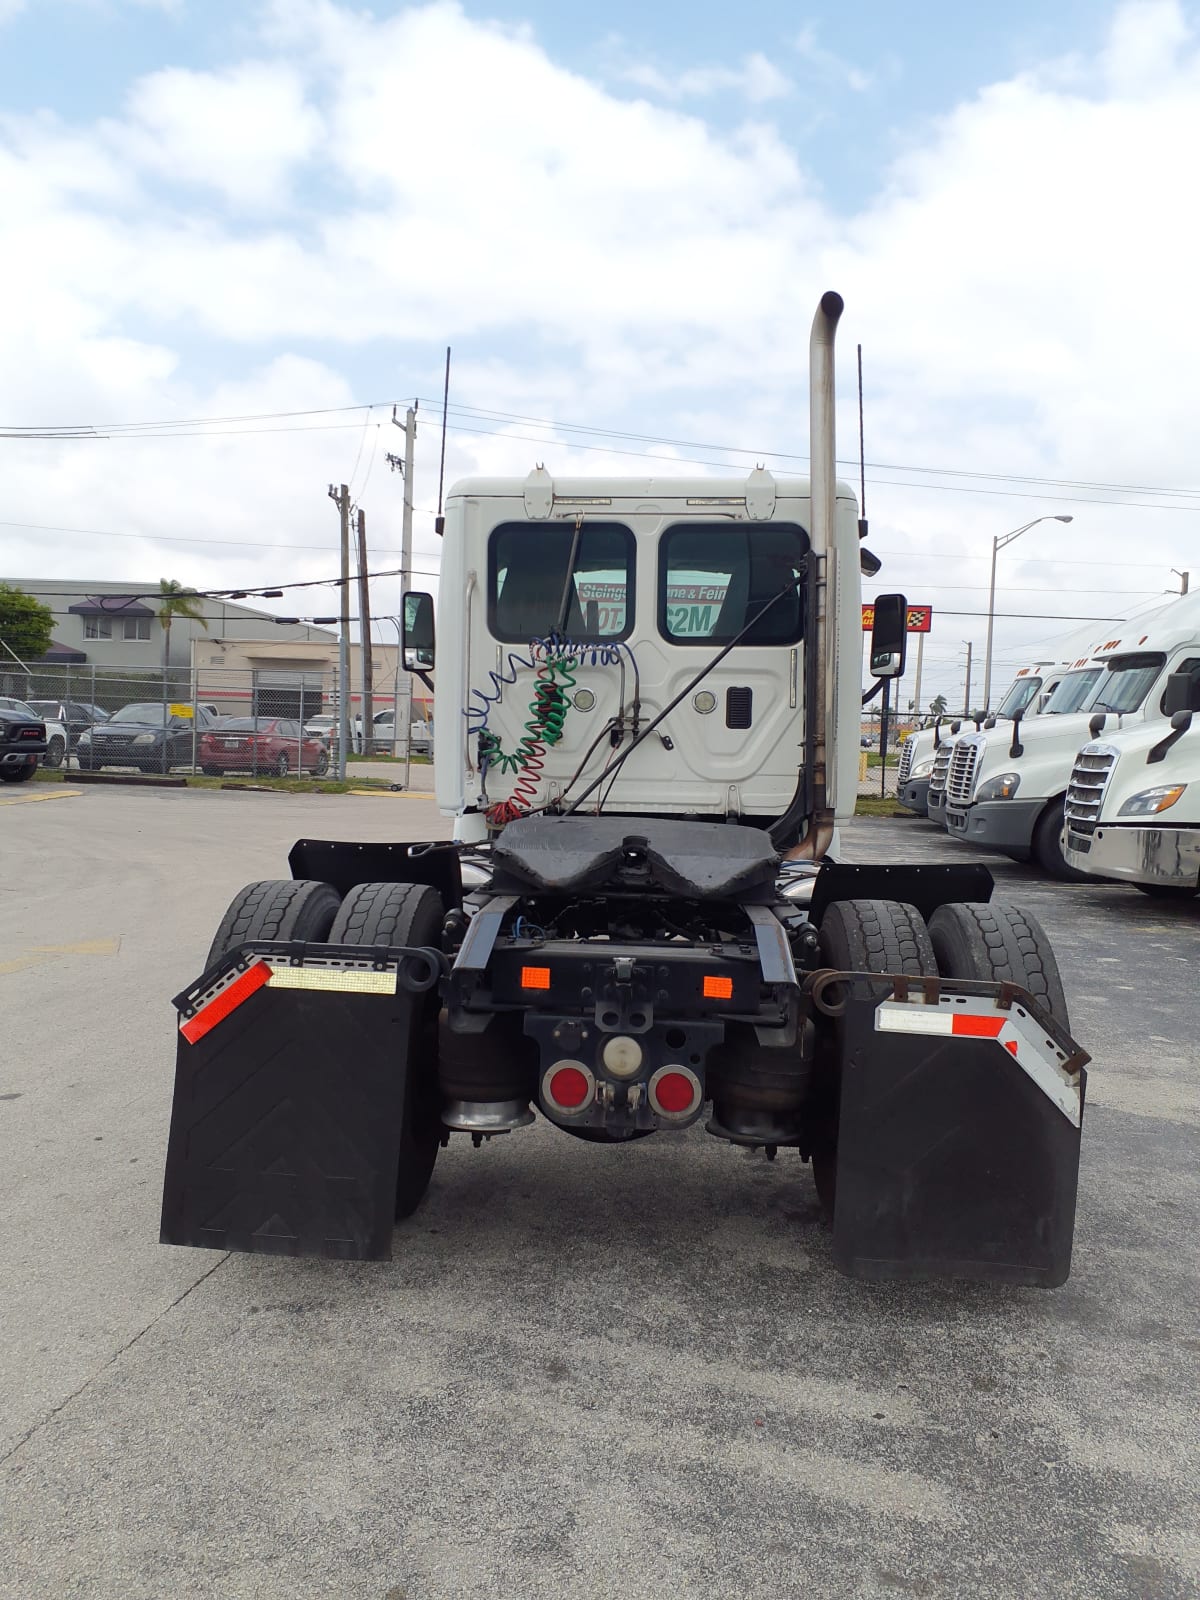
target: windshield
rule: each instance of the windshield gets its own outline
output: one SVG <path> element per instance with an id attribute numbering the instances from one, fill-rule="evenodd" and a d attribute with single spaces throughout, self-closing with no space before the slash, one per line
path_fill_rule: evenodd
<path id="1" fill-rule="evenodd" d="M 1042 686 L 1042 679 L 1036 675 L 1015 680 L 997 711 L 995 716 L 1011 719 L 1017 711 L 1023 711 L 1032 701 Z"/>
<path id="2" fill-rule="evenodd" d="M 39 716 L 57 718 L 60 710 L 60 703 L 46 700 L 36 700 L 28 702 L 29 708 L 35 711 Z"/>
<path id="3" fill-rule="evenodd" d="M 1073 712 L 1080 709 L 1103 674 L 1103 668 L 1097 666 L 1078 670 L 1065 675 L 1045 707 L 1043 715 L 1053 715 Z"/>
<path id="4" fill-rule="evenodd" d="M 111 719 L 114 722 L 136 722 L 162 725 L 168 718 L 167 707 L 160 703 L 139 703 L 126 706 L 114 713 Z"/>
<path id="5" fill-rule="evenodd" d="M 2 697 L 0 701 L 0 709 L 16 712 L 32 718 L 37 719 L 38 713 L 34 712 L 31 706 L 27 703 L 11 697 Z"/>
<path id="6" fill-rule="evenodd" d="M 1088 709 L 1123 714 L 1135 711 L 1141 704 L 1160 672 L 1165 660 L 1162 654 L 1128 656 L 1115 660 L 1109 666 L 1107 674 L 1095 699 Z"/>

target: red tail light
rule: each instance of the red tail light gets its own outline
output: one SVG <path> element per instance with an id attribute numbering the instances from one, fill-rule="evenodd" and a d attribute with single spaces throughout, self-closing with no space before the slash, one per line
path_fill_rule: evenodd
<path id="1" fill-rule="evenodd" d="M 581 1062 L 562 1060 L 554 1064 L 544 1075 L 542 1085 L 543 1099 L 551 1109 L 567 1113 L 575 1113 L 586 1109 L 595 1097 L 595 1079 L 590 1070 Z"/>
<path id="2" fill-rule="evenodd" d="M 697 1108 L 701 1099 L 701 1086 L 695 1074 L 685 1067 L 672 1065 L 658 1069 L 651 1078 L 649 1086 L 649 1097 L 654 1110 L 667 1118 L 679 1118 L 688 1116 Z"/>

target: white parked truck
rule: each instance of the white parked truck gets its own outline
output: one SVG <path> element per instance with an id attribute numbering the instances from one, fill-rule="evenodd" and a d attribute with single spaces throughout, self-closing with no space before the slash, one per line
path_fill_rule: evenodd
<path id="1" fill-rule="evenodd" d="M 1063 852 L 1069 867 L 1089 876 L 1129 883 L 1145 893 L 1156 897 L 1189 899 L 1200 892 L 1200 719 L 1200 663 L 1199 659 L 1168 678 L 1164 699 L 1165 721 L 1140 722 L 1085 744 L 1075 759 L 1065 805 Z"/>
<path id="2" fill-rule="evenodd" d="M 1076 754 L 1086 739 L 1135 723 L 1161 721 L 1168 677 L 1200 660 L 1200 596 L 1194 594 L 1115 627 L 1112 636 L 1098 643 L 1084 672 L 1095 678 L 1078 709 L 1054 714 L 1057 700 L 1068 690 L 1065 682 L 1038 722 L 989 733 L 960 734 L 951 751 L 946 776 L 945 828 L 950 835 L 1020 860 L 1031 860 L 1050 876 L 1065 878 L 1074 874 L 1061 849 L 1064 801 Z"/>
<path id="3" fill-rule="evenodd" d="M 838 829 L 854 812 L 859 731 L 860 530 L 855 502 L 834 473 L 833 343 L 842 300 L 823 296 L 810 341 L 812 480 L 666 478 L 469 480 L 448 495 L 436 636 L 430 595 L 404 597 L 405 663 L 423 675 L 436 664 L 435 793 L 456 837 L 408 844 L 301 839 L 289 854 L 290 878 L 252 883 L 233 900 L 198 978 L 178 997 L 178 1059 L 161 1226 L 164 1242 L 250 1251 L 373 1258 L 390 1254 L 394 1222 L 419 1205 L 443 1144 L 517 1135 L 540 1118 L 567 1137 L 613 1145 L 702 1127 L 716 1139 L 811 1163 L 840 1269 L 860 1277 L 952 1275 L 1047 1286 L 1069 1271 L 1087 1057 L 1072 1040 L 1055 957 L 1031 914 L 991 899 L 991 876 L 982 865 L 851 864 L 839 858 Z M 879 597 L 870 663 L 879 678 L 903 671 L 905 598 Z M 636 1173 L 624 1201 L 638 1207 Z"/>
<path id="4" fill-rule="evenodd" d="M 898 768 L 898 804 L 919 815 L 927 815 L 930 781 L 940 748 L 961 732 L 963 719 L 939 718 L 933 726 L 913 732 L 902 742 Z M 1009 689 L 994 715 L 981 725 L 992 725 L 1011 720 L 1020 711 L 1027 719 L 1038 715 L 1044 709 L 1070 663 L 1037 661 L 1019 668 Z M 935 792 L 944 795 L 944 784 Z"/>

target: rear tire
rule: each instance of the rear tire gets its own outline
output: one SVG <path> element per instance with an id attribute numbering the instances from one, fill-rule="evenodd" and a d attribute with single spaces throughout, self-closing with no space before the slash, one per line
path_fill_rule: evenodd
<path id="1" fill-rule="evenodd" d="M 32 759 L 19 767 L 11 765 L 0 767 L 0 780 L 12 784 L 30 781 L 33 777 L 36 769 L 36 759 Z"/>
<path id="2" fill-rule="evenodd" d="M 938 907 L 929 923 L 929 933 L 941 976 L 988 982 L 1011 982 L 1027 990 L 1059 1024 L 1069 1029 L 1069 1015 L 1058 966 L 1048 939 L 1038 920 L 1031 914 L 1004 902 L 949 904 Z"/>
<path id="3" fill-rule="evenodd" d="M 824 912 L 819 931 L 819 947 L 822 964 L 840 970 L 934 976 L 939 972 L 928 929 L 916 908 L 905 903 L 871 899 L 835 901 Z M 840 1092 L 840 1029 L 835 1020 L 832 1047 L 819 1062 L 810 1116 L 813 1136 L 811 1157 L 818 1198 L 831 1221 L 835 1210 L 838 1104 Z"/>
<path id="4" fill-rule="evenodd" d="M 206 970 L 239 945 L 254 940 L 326 942 L 341 903 L 336 891 L 326 883 L 304 880 L 268 880 L 250 884 L 235 897 L 221 922 L 208 954 Z"/>
<path id="5" fill-rule="evenodd" d="M 405 1069 L 406 1089 L 400 1143 L 395 1210 L 396 1220 L 408 1217 L 416 1209 L 428 1188 L 443 1135 L 437 1065 L 437 1036 L 440 1001 L 436 987 L 423 994 L 405 994 L 396 1044 L 398 1063 Z M 444 907 L 440 895 L 429 886 L 413 884 L 367 883 L 354 888 L 342 904 L 328 937 L 331 944 L 441 947 Z"/>
<path id="6" fill-rule="evenodd" d="M 277 777 L 282 778 L 288 778 L 290 771 L 290 761 L 287 752 L 280 752 L 275 764 L 274 772 Z"/>
<path id="7" fill-rule="evenodd" d="M 1061 845 L 1061 836 L 1064 825 L 1065 796 L 1050 804 L 1039 819 L 1034 831 L 1031 848 L 1032 860 L 1047 875 L 1061 881 L 1083 881 L 1088 875 L 1067 864 Z"/>

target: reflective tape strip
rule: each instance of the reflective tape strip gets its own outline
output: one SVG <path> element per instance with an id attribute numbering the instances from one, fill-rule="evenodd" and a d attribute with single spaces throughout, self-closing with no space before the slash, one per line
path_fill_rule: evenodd
<path id="1" fill-rule="evenodd" d="M 875 1026 L 877 1031 L 948 1035 L 953 1032 L 953 1017 L 947 1012 L 936 1007 L 894 1002 L 883 1002 L 876 1010 Z"/>
<path id="2" fill-rule="evenodd" d="M 995 1040 L 1075 1127 L 1081 1124 L 1082 1108 L 1081 1079 L 1066 1069 L 1067 1056 L 1041 1029 L 1033 1017 L 1017 1003 L 1005 1013 L 985 999 L 941 996 L 936 1004 L 884 1001 L 875 1009 L 875 1031 L 961 1037 Z"/>
<path id="3" fill-rule="evenodd" d="M 271 969 L 270 986 L 275 989 L 307 990 L 331 992 L 394 995 L 397 991 L 398 972 L 394 969 L 381 971 L 309 966 L 279 966 Z"/>
<path id="4" fill-rule="evenodd" d="M 181 1021 L 179 1031 L 189 1043 L 196 1043 L 261 987 L 269 982 L 272 970 L 263 960 L 256 960 L 233 981 L 221 989 L 191 1017 Z"/>

